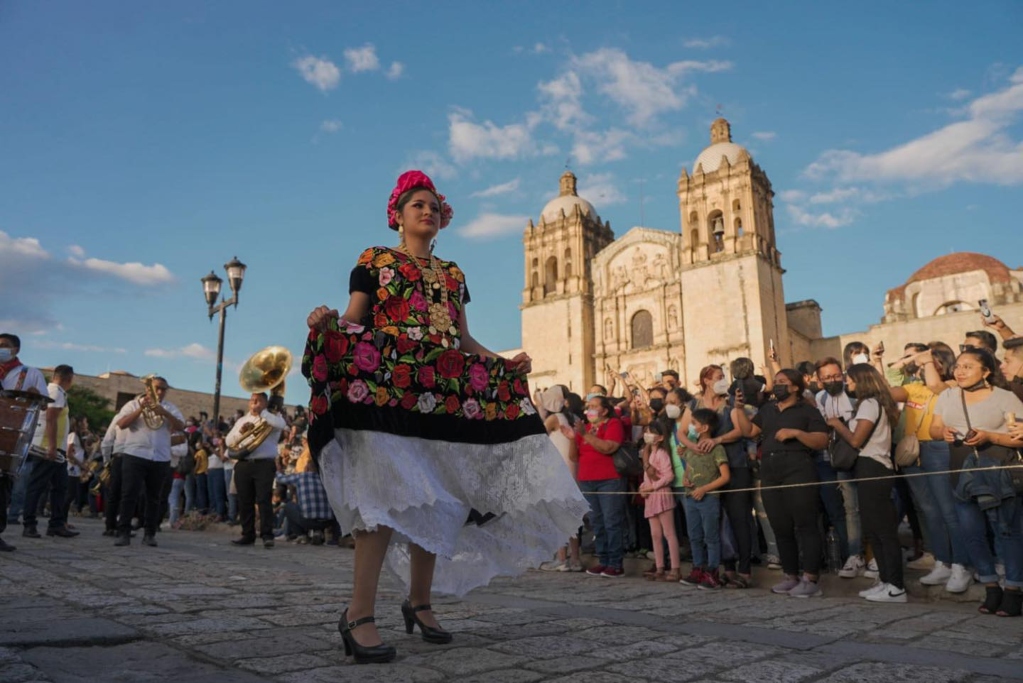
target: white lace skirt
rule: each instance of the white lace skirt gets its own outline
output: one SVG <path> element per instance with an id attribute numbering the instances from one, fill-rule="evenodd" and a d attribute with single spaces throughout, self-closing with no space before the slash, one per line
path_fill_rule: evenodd
<path id="1" fill-rule="evenodd" d="M 434 592 L 461 596 L 499 576 L 514 576 L 546 560 L 576 532 L 588 507 L 557 450 L 545 434 L 531 435 L 510 443 L 484 445 L 426 440 L 373 431 L 337 429 L 334 438 L 320 453 L 321 478 L 338 521 L 344 533 L 386 526 L 395 530 L 384 567 L 409 590 L 409 541 L 437 555 Z M 481 525 L 466 523 L 472 509 L 496 517 Z"/>

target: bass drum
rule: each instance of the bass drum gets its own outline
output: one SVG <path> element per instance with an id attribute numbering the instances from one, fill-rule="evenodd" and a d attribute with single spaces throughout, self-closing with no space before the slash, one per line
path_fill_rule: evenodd
<path id="1" fill-rule="evenodd" d="M 29 392 L 9 390 L 0 390 L 0 473 L 12 477 L 17 475 L 29 451 L 40 414 L 52 400 L 48 397 Z"/>

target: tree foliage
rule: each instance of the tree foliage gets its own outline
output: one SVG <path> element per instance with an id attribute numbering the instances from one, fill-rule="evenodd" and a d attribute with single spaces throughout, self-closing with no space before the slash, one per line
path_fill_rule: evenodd
<path id="1" fill-rule="evenodd" d="M 87 417 L 91 431 L 101 434 L 106 430 L 110 422 L 116 413 L 109 407 L 111 402 L 94 391 L 86 387 L 73 385 L 68 393 L 69 412 L 72 417 Z"/>

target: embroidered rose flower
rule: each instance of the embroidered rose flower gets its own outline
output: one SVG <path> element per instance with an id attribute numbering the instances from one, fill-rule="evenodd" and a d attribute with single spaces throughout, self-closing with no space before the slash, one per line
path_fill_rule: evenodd
<path id="1" fill-rule="evenodd" d="M 417 372 L 417 380 L 419 384 L 426 388 L 433 388 L 436 383 L 435 371 L 433 367 L 427 366 L 421 366 Z"/>
<path id="2" fill-rule="evenodd" d="M 398 322 L 402 322 L 408 318 L 410 310 L 410 305 L 408 301 L 399 296 L 390 296 L 384 304 L 384 309 L 387 316 L 393 321 Z"/>
<path id="3" fill-rule="evenodd" d="M 380 385 L 377 389 L 375 396 L 375 402 L 377 406 L 383 406 L 387 404 L 389 400 L 389 394 L 387 388 Z"/>
<path id="4" fill-rule="evenodd" d="M 381 287 L 385 287 L 390 284 L 393 279 L 395 274 L 394 270 L 386 267 L 379 270 L 379 284 Z"/>
<path id="5" fill-rule="evenodd" d="M 470 384 L 475 391 L 481 391 L 486 388 L 489 380 L 489 374 L 487 368 L 481 363 L 476 363 L 469 367 L 469 380 Z"/>
<path id="6" fill-rule="evenodd" d="M 506 407 L 505 412 L 506 418 L 511 420 L 517 418 L 520 412 L 520 409 L 518 405 L 513 403 Z"/>
<path id="7" fill-rule="evenodd" d="M 437 359 L 437 368 L 442 377 L 449 379 L 459 377 L 463 371 L 465 363 L 464 356 L 460 351 L 449 349 L 441 354 Z"/>
<path id="8" fill-rule="evenodd" d="M 419 412 L 426 414 L 432 413 L 435 408 L 436 408 L 437 402 L 436 398 L 433 393 L 428 392 L 419 396 L 417 404 Z"/>
<path id="9" fill-rule="evenodd" d="M 420 341 L 423 337 L 423 333 L 422 328 L 418 327 L 410 327 L 407 332 L 408 338 L 414 341 Z"/>
<path id="10" fill-rule="evenodd" d="M 328 362 L 335 363 L 339 361 L 347 353 L 349 346 L 349 342 L 348 337 L 339 333 L 331 331 L 326 331 L 324 339 L 324 354 Z"/>
<path id="11" fill-rule="evenodd" d="M 497 404 L 491 402 L 486 405 L 485 412 L 485 420 L 490 421 L 496 419 L 497 415 Z"/>
<path id="12" fill-rule="evenodd" d="M 356 344 L 353 354 L 355 365 L 361 370 L 365 372 L 374 372 L 379 368 L 381 357 L 379 352 L 376 347 L 369 343 L 365 342 L 360 342 Z"/>
<path id="13" fill-rule="evenodd" d="M 402 408 L 406 410 L 410 410 L 417 405 L 418 398 L 416 394 L 412 392 L 406 392 L 401 399 L 400 404 Z"/>
<path id="14" fill-rule="evenodd" d="M 421 271 L 414 265 L 409 262 L 399 266 L 399 271 L 404 278 L 411 282 L 418 282 L 421 278 Z"/>
<path id="15" fill-rule="evenodd" d="M 373 258 L 373 266 L 377 268 L 382 268 L 390 265 L 395 262 L 394 256 L 387 252 L 382 252 Z"/>
<path id="16" fill-rule="evenodd" d="M 534 415 L 537 412 L 529 398 L 524 398 L 520 403 L 521 408 L 523 413 L 530 416 Z"/>
<path id="17" fill-rule="evenodd" d="M 470 398 L 465 401 L 462 406 L 465 417 L 472 419 L 479 419 L 482 415 L 482 411 L 480 405 L 476 399 Z"/>
<path id="18" fill-rule="evenodd" d="M 326 357 L 323 355 L 316 355 L 313 360 L 312 369 L 312 375 L 314 380 L 321 382 L 326 380 L 328 375 L 328 365 Z"/>
<path id="19" fill-rule="evenodd" d="M 310 411 L 315 415 L 323 415 L 328 410 L 328 401 L 326 397 L 322 395 L 320 395 L 313 398 L 310 403 Z"/>
<path id="20" fill-rule="evenodd" d="M 360 403 L 369 396 L 369 389 L 365 382 L 361 380 L 355 380 L 350 384 L 347 394 L 348 402 L 355 403 Z"/>
<path id="21" fill-rule="evenodd" d="M 457 396 L 453 395 L 448 395 L 445 400 L 445 409 L 448 414 L 453 414 L 457 412 L 460 406 L 460 402 Z"/>
<path id="22" fill-rule="evenodd" d="M 417 289 L 410 295 L 409 303 L 413 311 L 421 312 L 427 310 L 427 303 L 426 299 L 421 292 Z"/>
<path id="23" fill-rule="evenodd" d="M 400 335 L 397 340 L 397 349 L 399 354 L 403 355 L 415 348 L 417 344 L 406 335 Z"/>
<path id="24" fill-rule="evenodd" d="M 499 383 L 497 395 L 500 401 L 506 402 L 511 400 L 511 394 L 509 389 L 509 385 L 507 381 L 503 381 Z"/>
<path id="25" fill-rule="evenodd" d="M 391 380 L 395 387 L 405 389 L 411 384 L 411 367 L 406 364 L 397 364 L 393 370 Z"/>

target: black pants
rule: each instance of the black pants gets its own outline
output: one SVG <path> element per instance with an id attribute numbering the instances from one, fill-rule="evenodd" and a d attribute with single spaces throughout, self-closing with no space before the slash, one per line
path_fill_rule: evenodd
<path id="1" fill-rule="evenodd" d="M 751 570 L 753 535 L 752 521 L 753 499 L 752 491 L 733 492 L 734 490 L 752 488 L 752 475 L 747 467 L 731 468 L 731 476 L 729 484 L 722 491 L 722 507 L 735 537 L 738 555 L 738 564 L 733 560 L 724 560 L 725 569 L 730 571 L 737 570 L 740 574 L 749 575 Z"/>
<path id="2" fill-rule="evenodd" d="M 132 516 L 140 493 L 144 488 L 145 498 L 144 532 L 146 536 L 154 536 L 160 523 L 160 496 L 170 463 L 165 461 L 155 461 L 130 455 L 125 453 L 122 457 L 122 486 L 120 506 L 120 517 L 118 521 L 118 531 L 121 536 L 130 535 Z"/>
<path id="3" fill-rule="evenodd" d="M 898 535 L 898 528 L 895 509 L 891 496 L 894 479 L 893 472 L 875 460 L 861 456 L 857 460 L 853 471 L 855 478 L 892 477 L 876 481 L 859 481 L 857 487 L 863 541 L 871 546 L 878 564 L 880 581 L 899 588 L 904 588 L 902 553 Z"/>
<path id="4" fill-rule="evenodd" d="M 159 497 L 160 505 L 159 519 L 161 522 L 169 516 L 170 508 L 169 499 L 173 483 L 173 469 L 168 467 L 165 475 L 165 479 L 162 485 Z"/>
<path id="5" fill-rule="evenodd" d="M 64 517 L 66 520 L 73 506 L 76 512 L 80 512 L 84 506 L 83 495 L 87 488 L 88 484 L 82 483 L 79 477 L 69 475 L 67 491 L 64 503 Z"/>
<path id="6" fill-rule="evenodd" d="M 276 464 L 274 459 L 241 460 L 235 465 L 234 480 L 238 498 L 240 520 L 242 529 L 242 537 L 246 539 L 256 539 L 255 523 L 255 510 L 258 505 L 260 518 L 260 529 L 259 536 L 264 540 L 273 539 L 272 487 L 276 472 Z"/>
<path id="7" fill-rule="evenodd" d="M 110 477 L 104 491 L 104 502 L 105 528 L 109 531 L 114 531 L 118 529 L 117 519 L 119 511 L 122 492 L 123 470 L 123 454 L 114 454 L 111 464 Z"/>
<path id="8" fill-rule="evenodd" d="M 818 524 L 820 498 L 816 485 L 772 490 L 767 487 L 789 484 L 816 482 L 818 478 L 815 460 L 811 455 L 797 452 L 766 453 L 761 466 L 762 498 L 770 524 L 775 534 L 779 553 L 784 572 L 789 575 L 797 575 L 800 568 L 800 550 L 803 558 L 803 570 L 809 575 L 819 575 L 823 549 L 823 540 Z"/>
<path id="9" fill-rule="evenodd" d="M 285 515 L 288 525 L 288 531 L 289 535 L 302 537 L 307 535 L 309 531 L 323 531 L 331 525 L 331 520 L 315 519 L 307 518 L 303 516 L 301 508 L 298 503 L 285 503 L 284 510 Z"/>
<path id="10" fill-rule="evenodd" d="M 6 474 L 0 473 L 0 535 L 6 530 L 8 519 L 8 511 L 11 500 L 11 493 L 13 486 L 13 481 L 11 477 Z"/>
<path id="11" fill-rule="evenodd" d="M 50 529 L 63 529 L 66 525 L 65 499 L 67 494 L 68 481 L 67 464 L 63 462 L 57 462 L 32 456 L 35 461 L 27 486 L 23 522 L 24 527 L 35 527 L 37 523 L 37 509 L 40 501 L 45 491 L 49 487 L 51 513 L 48 525 Z"/>

